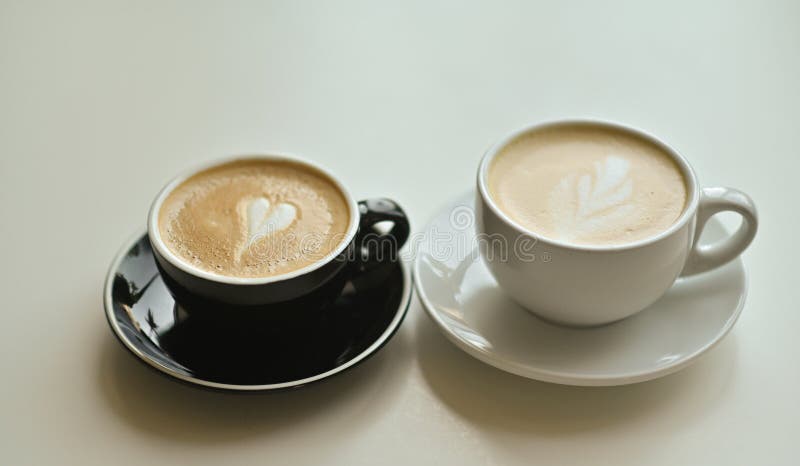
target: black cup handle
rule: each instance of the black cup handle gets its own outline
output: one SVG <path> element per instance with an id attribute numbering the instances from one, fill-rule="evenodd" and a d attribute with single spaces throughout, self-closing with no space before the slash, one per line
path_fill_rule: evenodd
<path id="1" fill-rule="evenodd" d="M 406 214 L 398 204 L 391 200 L 384 198 L 377 198 L 358 202 L 360 217 L 359 228 L 355 240 L 357 264 L 359 271 L 367 271 L 384 264 L 394 262 L 398 259 L 399 251 L 409 237 L 410 227 Z M 392 226 L 386 233 L 380 233 L 374 229 L 375 225 L 382 222 L 391 222 Z"/>

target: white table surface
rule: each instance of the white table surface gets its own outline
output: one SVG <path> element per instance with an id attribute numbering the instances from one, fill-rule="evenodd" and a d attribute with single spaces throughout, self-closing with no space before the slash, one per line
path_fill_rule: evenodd
<path id="1" fill-rule="evenodd" d="M 0 2 L 0 295 L 5 316 L 0 344 L 0 464 L 155 464 L 160 461 L 191 464 L 498 464 L 797 464 L 800 423 L 800 285 L 797 272 L 800 152 L 800 2 L 639 2 L 601 6 L 554 2 L 411 2 L 316 4 L 301 2 Z M 563 116 L 593 116 L 626 122 L 658 134 L 691 159 L 704 185 L 731 185 L 749 192 L 760 207 L 761 231 L 744 257 L 750 276 L 750 293 L 742 318 L 724 342 L 687 370 L 656 381 L 618 388 L 573 388 L 530 381 L 490 368 L 456 349 L 434 328 L 415 299 L 401 331 L 377 356 L 343 376 L 304 390 L 260 396 L 225 395 L 179 385 L 148 370 L 123 350 L 109 332 L 102 311 L 101 289 L 107 266 L 122 242 L 144 225 L 146 210 L 157 189 L 175 172 L 199 160 L 235 153 L 280 149 L 304 155 L 330 166 L 358 197 L 389 196 L 403 203 L 418 232 L 441 203 L 471 187 L 479 158 L 490 143 L 523 124 Z"/>

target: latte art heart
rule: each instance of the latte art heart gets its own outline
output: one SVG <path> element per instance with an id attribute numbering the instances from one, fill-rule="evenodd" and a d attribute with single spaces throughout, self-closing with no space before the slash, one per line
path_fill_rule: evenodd
<path id="1" fill-rule="evenodd" d="M 248 230 L 248 247 L 258 240 L 271 234 L 285 229 L 290 226 L 297 216 L 297 208 L 291 204 L 285 203 L 281 203 L 271 209 L 271 204 L 269 200 L 263 197 L 253 199 L 248 201 L 246 210 Z"/>
<path id="2" fill-rule="evenodd" d="M 287 203 L 280 203 L 274 206 L 271 203 L 266 197 L 260 197 L 252 199 L 241 199 L 238 211 L 244 216 L 247 226 L 247 239 L 245 243 L 238 251 L 239 260 L 245 252 L 260 240 L 289 227 L 297 219 L 297 209 L 294 205 Z"/>

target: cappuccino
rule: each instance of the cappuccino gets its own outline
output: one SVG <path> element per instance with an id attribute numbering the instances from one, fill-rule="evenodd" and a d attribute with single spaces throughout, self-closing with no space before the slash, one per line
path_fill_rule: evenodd
<path id="1" fill-rule="evenodd" d="M 620 245 L 652 237 L 669 228 L 681 216 L 687 201 L 687 183 L 679 167 L 666 151 L 646 138 L 624 130 L 583 123 L 539 128 L 512 141 L 495 157 L 489 169 L 488 184 L 490 195 L 499 208 L 521 226 L 545 237 L 575 244 L 588 245 Z"/>
<path id="2" fill-rule="evenodd" d="M 245 278 L 274 276 L 300 269 L 322 259 L 335 250 L 345 238 L 350 221 L 348 202 L 336 184 L 324 174 L 308 166 L 290 161 L 255 159 L 233 161 L 199 172 L 181 183 L 167 195 L 158 212 L 158 230 L 163 241 L 170 250 L 184 261 L 200 269 L 220 275 Z"/>

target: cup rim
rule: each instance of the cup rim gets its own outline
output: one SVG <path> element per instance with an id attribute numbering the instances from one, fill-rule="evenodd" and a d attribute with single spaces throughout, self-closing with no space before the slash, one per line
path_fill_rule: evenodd
<path id="1" fill-rule="evenodd" d="M 479 165 L 477 180 L 479 193 L 485 203 L 493 213 L 521 234 L 529 236 L 544 244 L 565 249 L 580 251 L 615 252 L 636 249 L 655 243 L 671 235 L 682 228 L 693 218 L 699 203 L 699 191 L 697 177 L 689 162 L 673 148 L 655 136 L 643 130 L 621 123 L 607 120 L 590 118 L 566 118 L 527 125 L 509 134 L 493 145 L 485 152 Z M 689 189 L 689 199 L 681 215 L 671 226 L 657 234 L 632 242 L 610 245 L 588 245 L 572 243 L 549 237 L 525 227 L 514 220 L 497 206 L 489 191 L 487 179 L 490 165 L 497 155 L 512 142 L 524 135 L 545 129 L 574 125 L 602 127 L 628 133 L 647 140 L 660 148 L 674 160 L 680 169 Z"/>
<path id="2" fill-rule="evenodd" d="M 168 181 L 158 192 L 149 209 L 147 221 L 147 233 L 154 250 L 172 265 L 186 273 L 199 278 L 219 283 L 237 285 L 261 285 L 289 280 L 309 273 L 326 265 L 346 249 L 356 234 L 360 216 L 358 206 L 341 181 L 322 165 L 299 156 L 279 151 L 268 151 L 260 153 L 244 154 L 222 157 L 203 162 L 186 169 Z M 283 161 L 304 166 L 322 173 L 339 189 L 345 199 L 350 214 L 349 223 L 345 235 L 335 249 L 322 258 L 304 267 L 278 275 L 263 277 L 238 277 L 219 274 L 203 270 L 185 261 L 169 249 L 163 241 L 158 224 L 158 214 L 165 199 L 181 183 L 199 172 L 237 161 L 247 160 Z"/>

